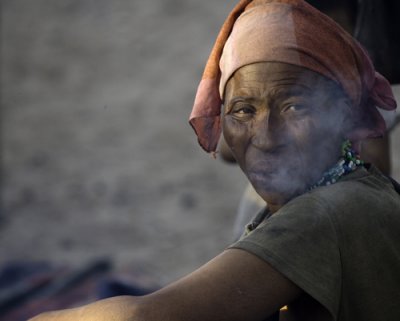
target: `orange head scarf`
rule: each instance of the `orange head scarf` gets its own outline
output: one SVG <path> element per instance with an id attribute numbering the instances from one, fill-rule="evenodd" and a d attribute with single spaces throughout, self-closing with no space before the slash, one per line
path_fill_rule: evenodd
<path id="1" fill-rule="evenodd" d="M 356 142 L 366 138 L 382 136 L 386 129 L 385 123 L 376 107 L 388 110 L 396 109 L 396 103 L 389 83 L 383 76 L 376 72 L 370 59 L 360 44 L 331 19 L 302 0 L 241 0 L 230 14 L 222 27 L 208 60 L 197 92 L 192 112 L 189 121 L 198 136 L 199 143 L 206 152 L 215 152 L 217 147 L 221 131 L 220 115 L 223 96 L 226 83 L 237 69 L 248 64 L 259 62 L 280 62 L 300 66 L 323 75 L 337 83 L 348 97 L 359 116 L 358 127 L 347 137 Z"/>

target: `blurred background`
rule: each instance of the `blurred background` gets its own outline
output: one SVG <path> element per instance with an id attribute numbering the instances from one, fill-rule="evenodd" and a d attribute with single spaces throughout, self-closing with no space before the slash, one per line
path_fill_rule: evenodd
<path id="1" fill-rule="evenodd" d="M 231 242 L 234 217 L 241 193 L 245 185 L 245 178 L 238 169 L 213 159 L 201 150 L 192 129 L 187 122 L 203 67 L 220 25 L 236 1 L 218 0 L 150 0 L 146 1 L 106 0 L 6 0 L 1 2 L 2 37 L 1 41 L 2 205 L 0 220 L 0 268 L 9 262 L 22 261 L 42 261 L 78 269 L 100 258 L 110 258 L 116 271 L 124 270 L 157 285 L 163 285 L 192 271 L 224 249 Z"/>
<path id="2" fill-rule="evenodd" d="M 237 168 L 213 159 L 201 150 L 187 121 L 204 64 L 220 26 L 236 0 L 149 0 L 145 1 L 107 0 L 1 0 L 1 160 L 0 269 L 28 262 L 28 270 L 20 269 L 21 274 L 41 268 L 29 262 L 40 262 L 56 275 L 85 274 L 99 260 L 113 266 L 107 270 L 128 275 L 135 282 L 146 287 L 163 285 L 192 271 L 224 249 L 233 239 L 232 233 L 236 211 L 246 180 Z M 400 179 L 400 127 L 391 133 L 393 176 Z M 10 299 L 10 292 L 0 291 L 0 305 Z"/>

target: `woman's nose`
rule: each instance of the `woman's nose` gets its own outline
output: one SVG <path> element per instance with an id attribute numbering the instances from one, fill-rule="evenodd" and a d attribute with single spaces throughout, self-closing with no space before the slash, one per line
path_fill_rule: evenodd
<path id="1" fill-rule="evenodd" d="M 277 147 L 282 144 L 282 140 L 284 136 L 284 133 L 282 133 L 283 125 L 279 118 L 274 115 L 270 113 L 266 113 L 261 117 L 257 118 L 253 126 L 252 140 L 252 144 L 257 148 L 264 151 L 273 151 Z"/>

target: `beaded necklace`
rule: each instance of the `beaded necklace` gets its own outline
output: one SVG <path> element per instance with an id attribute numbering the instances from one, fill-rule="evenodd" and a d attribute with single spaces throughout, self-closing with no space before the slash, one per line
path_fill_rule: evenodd
<path id="1" fill-rule="evenodd" d="M 360 158 L 360 157 L 352 148 L 351 142 L 347 139 L 342 145 L 341 151 L 342 155 L 338 161 L 333 167 L 328 170 L 323 174 L 321 179 L 308 190 L 311 190 L 317 187 L 322 186 L 330 185 L 335 183 L 343 176 L 354 171 L 359 167 L 364 165 L 364 162 Z"/>

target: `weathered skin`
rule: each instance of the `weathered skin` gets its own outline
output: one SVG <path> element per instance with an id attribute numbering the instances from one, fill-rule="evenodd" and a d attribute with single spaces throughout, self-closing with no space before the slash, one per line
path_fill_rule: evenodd
<path id="1" fill-rule="evenodd" d="M 224 137 L 239 165 L 262 198 L 267 202 L 272 210 L 277 210 L 290 199 L 302 193 L 309 187 L 317 182 L 323 172 L 333 165 L 340 156 L 340 146 L 351 127 L 351 110 L 345 97 L 332 82 L 315 73 L 296 66 L 279 63 L 259 63 L 246 66 L 237 71 L 227 86 L 224 108 Z"/>

